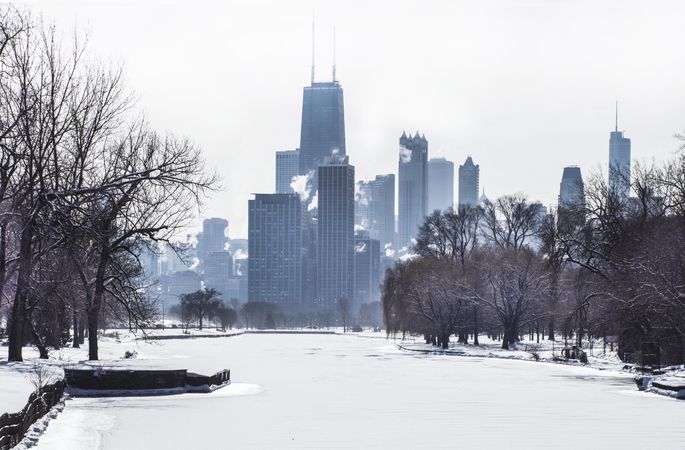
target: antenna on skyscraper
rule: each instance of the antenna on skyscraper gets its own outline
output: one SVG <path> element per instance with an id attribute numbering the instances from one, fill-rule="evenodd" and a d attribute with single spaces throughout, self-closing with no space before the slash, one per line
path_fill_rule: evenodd
<path id="1" fill-rule="evenodd" d="M 313 85 L 315 77 L 315 20 L 314 9 L 312 12 L 312 55 L 311 76 L 311 81 L 312 85 Z"/>
<path id="2" fill-rule="evenodd" d="M 618 129 L 617 127 L 618 117 L 618 101 L 616 101 L 615 106 L 615 130 L 617 133 Z"/>
<path id="3" fill-rule="evenodd" d="M 336 80 L 336 30 L 334 25 L 333 30 L 333 56 L 332 77 L 332 81 L 335 82 Z"/>

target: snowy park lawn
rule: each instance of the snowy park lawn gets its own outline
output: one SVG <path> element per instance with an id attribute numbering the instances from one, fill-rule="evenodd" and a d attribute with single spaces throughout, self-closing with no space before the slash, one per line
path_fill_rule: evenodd
<path id="1" fill-rule="evenodd" d="M 29 396 L 34 389 L 33 385 L 30 381 L 27 374 L 20 367 L 2 363 L 0 366 L 0 415 L 6 412 L 18 412 L 23 408 L 27 401 Z"/>
<path id="2" fill-rule="evenodd" d="M 516 348 L 511 350 L 505 350 L 501 348 L 501 341 L 492 340 L 485 336 L 479 336 L 479 345 L 467 344 L 460 344 L 453 340 L 448 350 L 443 350 L 438 347 L 429 344 L 425 344 L 421 336 L 413 337 L 403 339 L 394 339 L 398 346 L 407 351 L 431 352 L 467 356 L 512 359 L 535 361 L 537 356 L 539 361 L 550 362 L 561 356 L 561 350 L 564 346 L 563 340 L 551 341 L 542 339 L 539 343 L 535 341 L 524 340 L 516 344 Z M 625 365 L 618 357 L 617 352 L 611 352 L 608 345 L 605 351 L 600 341 L 594 341 L 591 349 L 586 342 L 583 349 L 588 357 L 588 366 L 603 370 L 621 371 Z M 568 361 L 572 364 L 581 364 L 577 361 Z M 569 347 L 573 344 L 569 341 Z"/>

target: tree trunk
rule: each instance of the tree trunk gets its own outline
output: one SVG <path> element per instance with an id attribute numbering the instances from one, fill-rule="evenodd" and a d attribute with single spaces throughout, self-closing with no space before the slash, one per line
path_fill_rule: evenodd
<path id="1" fill-rule="evenodd" d="M 75 348 L 80 348 L 79 338 L 80 332 L 79 327 L 78 314 L 75 310 L 72 314 L 73 326 L 73 340 L 72 347 Z"/>
<path id="2" fill-rule="evenodd" d="M 22 351 L 22 347 L 24 343 L 24 329 L 26 317 L 26 313 L 25 306 L 28 295 L 32 265 L 32 247 L 31 243 L 33 236 L 33 225 L 29 222 L 25 227 L 21 234 L 19 257 L 19 265 L 17 277 L 16 290 L 9 323 L 8 338 L 8 361 L 23 361 Z"/>
<path id="3" fill-rule="evenodd" d="M 478 334 L 479 334 L 478 323 L 478 311 L 477 306 L 474 305 L 473 309 L 474 317 L 474 332 L 473 330 L 474 339 L 473 344 L 477 346 L 479 345 Z"/>
<path id="4" fill-rule="evenodd" d="M 98 360 L 98 342 L 97 338 L 98 322 L 98 313 L 93 309 L 89 309 L 87 314 L 88 318 L 88 346 L 89 360 Z"/>
<path id="5" fill-rule="evenodd" d="M 85 330 L 84 323 L 87 322 L 86 317 L 84 312 L 82 312 L 81 315 L 81 319 L 79 322 L 80 324 L 78 332 L 78 341 L 79 345 L 83 345 L 85 342 Z"/>
<path id="6" fill-rule="evenodd" d="M 89 360 L 98 360 L 98 321 L 100 312 L 105 290 L 104 286 L 105 274 L 108 258 L 107 256 L 101 256 L 95 280 L 95 287 L 92 301 L 87 309 L 88 329 Z"/>
<path id="7" fill-rule="evenodd" d="M 502 339 L 502 343 L 501 348 L 505 350 L 508 350 L 509 348 L 509 333 L 505 328 L 504 334 Z"/>

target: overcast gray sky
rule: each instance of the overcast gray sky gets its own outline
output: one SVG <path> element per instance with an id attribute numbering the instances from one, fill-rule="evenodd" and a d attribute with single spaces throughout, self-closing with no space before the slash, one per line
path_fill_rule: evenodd
<path id="1" fill-rule="evenodd" d="M 90 33 L 90 53 L 124 63 L 127 78 L 154 128 L 190 137 L 204 150 L 208 164 L 223 176 L 225 188 L 208 201 L 202 215 L 227 217 L 232 238 L 247 236 L 247 202 L 251 193 L 274 191 L 274 150 L 297 148 L 299 140 L 302 87 L 309 83 L 312 9 L 316 14 L 317 80 L 328 80 L 331 76 L 333 25 L 337 30 L 337 75 L 345 90 L 347 150 L 359 180 L 381 173 L 397 173 L 398 139 L 403 130 L 424 132 L 429 142 L 429 157 L 443 156 L 460 164 L 470 153 L 481 168 L 481 184 L 490 198 L 520 190 L 547 204 L 556 201 L 563 166 L 580 165 L 585 176 L 607 164 L 609 131 L 614 127 L 614 101 L 619 100 L 619 127 L 631 138 L 633 159 L 664 161 L 679 147 L 672 135 L 685 129 L 685 1 L 558 1 L 552 0 L 424 1 L 89 1 L 46 0 L 26 2 L 30 9 L 56 21 L 63 30 L 76 26 Z"/>

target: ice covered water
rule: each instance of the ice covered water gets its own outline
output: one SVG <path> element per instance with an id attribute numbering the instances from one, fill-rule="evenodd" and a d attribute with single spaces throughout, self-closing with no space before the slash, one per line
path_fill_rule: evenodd
<path id="1" fill-rule="evenodd" d="M 411 354 L 397 350 L 391 340 L 334 335 L 247 335 L 235 338 L 183 340 L 139 345 L 147 364 L 184 368 L 205 373 L 230 367 L 234 384 L 215 393 L 160 397 L 91 399 L 72 399 L 39 442 L 39 449 L 114 449 L 325 448 L 623 448 L 685 448 L 685 402 L 638 392 L 631 377 L 591 369 L 511 360 Z"/>

